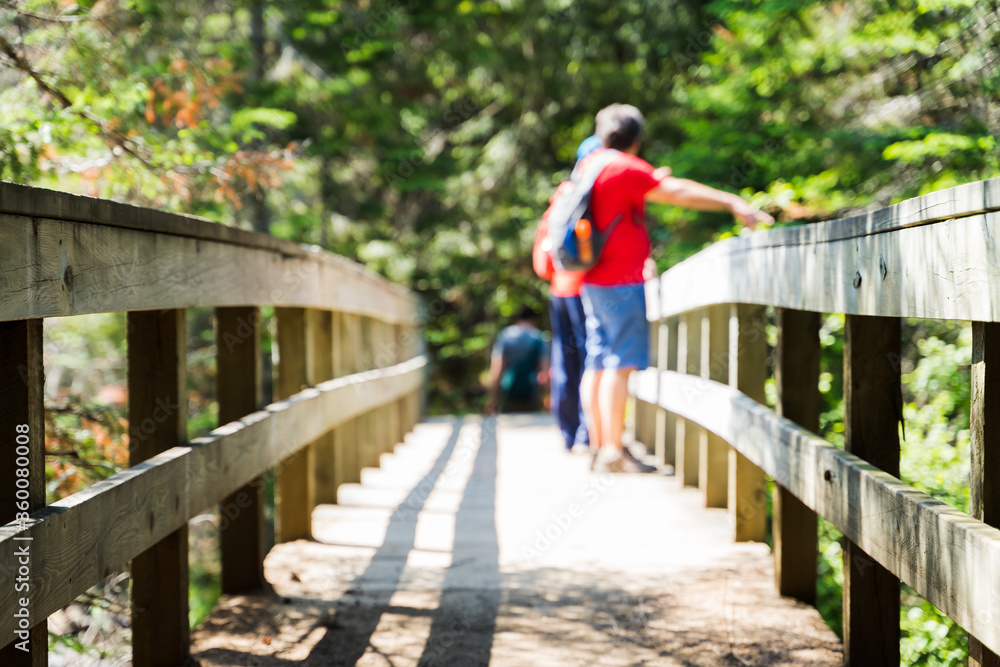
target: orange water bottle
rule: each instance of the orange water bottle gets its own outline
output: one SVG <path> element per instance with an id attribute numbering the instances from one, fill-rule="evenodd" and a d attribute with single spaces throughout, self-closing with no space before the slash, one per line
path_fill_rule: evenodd
<path id="1" fill-rule="evenodd" d="M 593 259 L 592 234 L 591 222 L 585 218 L 581 218 L 575 225 L 575 232 L 577 237 L 579 254 L 580 261 L 585 264 L 589 264 Z"/>

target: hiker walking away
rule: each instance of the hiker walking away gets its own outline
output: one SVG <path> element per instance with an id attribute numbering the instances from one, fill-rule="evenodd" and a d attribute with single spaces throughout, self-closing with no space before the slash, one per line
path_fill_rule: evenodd
<path id="1" fill-rule="evenodd" d="M 547 344 L 537 326 L 538 315 L 527 305 L 519 310 L 514 323 L 501 331 L 495 343 L 491 357 L 489 390 L 490 396 L 486 413 L 535 412 L 541 410 L 541 386 L 547 382 L 549 364 Z"/>
<path id="2" fill-rule="evenodd" d="M 693 181 L 672 176 L 667 168 L 656 169 L 638 157 L 644 120 L 640 111 L 632 105 L 614 104 L 601 110 L 596 117 L 596 135 L 601 139 L 604 150 L 596 151 L 579 166 L 585 171 L 589 161 L 601 160 L 604 165 L 593 184 L 590 208 L 596 235 L 602 234 L 611 227 L 595 264 L 585 275 L 581 293 L 586 319 L 586 360 L 581 385 L 581 395 L 595 457 L 595 469 L 613 472 L 651 472 L 656 469 L 636 459 L 622 444 L 628 377 L 633 370 L 649 365 L 648 328 L 645 305 L 644 281 L 656 273 L 650 258 L 650 239 L 644 224 L 644 208 L 647 201 L 706 211 L 728 211 L 752 230 L 759 222 L 774 222 L 771 216 L 752 207 L 740 197 Z M 610 150 L 619 151 L 613 156 L 598 157 Z"/>

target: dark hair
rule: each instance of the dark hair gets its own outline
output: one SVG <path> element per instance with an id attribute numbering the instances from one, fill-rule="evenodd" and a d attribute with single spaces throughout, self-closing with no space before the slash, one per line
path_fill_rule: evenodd
<path id="1" fill-rule="evenodd" d="M 639 138 L 645 122 L 642 113 L 634 106 L 622 104 L 613 104 L 599 111 L 596 117 L 596 135 L 600 137 L 605 148 L 624 150 L 631 148 Z"/>
<path id="2" fill-rule="evenodd" d="M 516 317 L 516 321 L 537 321 L 538 315 L 534 309 L 529 306 L 522 306 L 517 312 Z"/>

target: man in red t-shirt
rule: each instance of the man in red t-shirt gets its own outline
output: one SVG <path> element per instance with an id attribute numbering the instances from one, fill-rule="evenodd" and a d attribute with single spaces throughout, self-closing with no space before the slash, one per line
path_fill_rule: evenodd
<path id="1" fill-rule="evenodd" d="M 595 453 L 595 468 L 615 472 L 651 472 L 656 469 L 637 460 L 622 445 L 628 376 L 633 370 L 649 366 L 648 325 L 645 313 L 644 281 L 655 275 L 655 266 L 649 258 L 650 240 L 644 222 L 645 202 L 663 203 L 699 210 L 728 210 L 751 229 L 761 222 L 774 222 L 770 215 L 754 209 L 740 197 L 685 179 L 672 177 L 668 168 L 656 169 L 637 156 L 644 119 L 638 109 L 630 105 L 614 104 L 596 114 L 596 133 L 605 148 L 619 150 L 622 154 L 603 169 L 594 184 L 591 202 L 594 226 L 601 232 L 620 214 L 624 216 L 605 243 L 599 261 L 585 276 L 581 294 L 586 318 L 586 361 L 580 391 L 590 431 L 591 448 Z"/>

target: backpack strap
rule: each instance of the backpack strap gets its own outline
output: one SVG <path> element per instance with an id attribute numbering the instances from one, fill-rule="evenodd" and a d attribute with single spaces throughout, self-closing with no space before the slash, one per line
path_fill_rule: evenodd
<path id="1" fill-rule="evenodd" d="M 609 165 L 621 152 L 615 149 L 604 149 L 588 161 L 586 160 L 578 162 L 571 173 L 571 179 L 575 185 L 582 183 L 586 183 L 588 190 L 592 189 L 596 180 L 605 167 Z M 587 170 L 581 169 L 581 163 L 587 161 Z"/>

